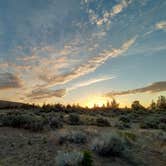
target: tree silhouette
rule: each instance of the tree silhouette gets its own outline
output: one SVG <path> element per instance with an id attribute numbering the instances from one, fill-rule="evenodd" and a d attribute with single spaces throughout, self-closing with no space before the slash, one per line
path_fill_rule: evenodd
<path id="1" fill-rule="evenodd" d="M 157 102 L 157 108 L 160 109 L 166 109 L 166 100 L 165 96 L 159 96 Z"/>
<path id="2" fill-rule="evenodd" d="M 152 99 L 152 101 L 149 107 L 150 110 L 155 110 L 156 108 L 156 104 Z"/>
<path id="3" fill-rule="evenodd" d="M 111 109 L 118 109 L 119 107 L 119 102 L 118 104 L 114 98 L 111 102 L 111 106 L 110 104 Z"/>
<path id="4" fill-rule="evenodd" d="M 136 101 L 133 101 L 132 105 L 131 103 L 131 108 L 136 111 L 139 110 L 145 109 L 140 103 L 137 99 Z"/>

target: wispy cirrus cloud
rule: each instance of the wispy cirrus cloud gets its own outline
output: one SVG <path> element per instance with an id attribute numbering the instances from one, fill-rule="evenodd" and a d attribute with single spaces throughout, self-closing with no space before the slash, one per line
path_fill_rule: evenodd
<path id="1" fill-rule="evenodd" d="M 17 60 L 25 62 L 28 62 L 36 60 L 38 57 L 34 54 L 24 57 L 18 57 Z"/>
<path id="2" fill-rule="evenodd" d="M 150 93 L 154 93 L 159 92 L 166 91 L 166 81 L 161 81 L 159 82 L 155 82 L 149 85 L 145 86 L 141 88 L 134 89 L 125 91 L 121 91 L 117 92 L 115 91 L 114 93 L 114 91 L 104 94 L 104 96 L 109 97 L 118 96 L 132 94 L 141 93 L 145 93 L 149 92 Z"/>
<path id="3" fill-rule="evenodd" d="M 41 89 L 40 88 L 32 91 L 32 92 L 27 95 L 28 98 L 33 99 L 41 99 L 55 97 L 60 97 L 60 98 L 66 95 L 67 93 L 76 89 L 84 87 L 97 83 L 109 80 L 114 78 L 115 77 L 111 77 L 105 76 L 106 77 L 95 78 L 97 79 L 92 79 L 79 83 L 75 84 L 70 87 L 69 87 L 66 89 L 59 89 L 57 90 L 45 88 Z"/>
<path id="4" fill-rule="evenodd" d="M 94 71 L 106 61 L 107 59 L 112 57 L 112 58 L 120 55 L 126 51 L 127 51 L 130 46 L 132 46 L 136 39 L 136 37 L 134 37 L 130 39 L 122 44 L 122 46 L 118 49 L 105 50 L 98 55 L 99 56 L 93 56 L 95 57 L 91 58 L 86 62 L 78 67 L 77 67 L 70 72 L 69 72 L 65 74 L 57 75 L 52 76 L 54 77 L 49 78 L 45 79 L 47 80 L 47 83 L 42 85 L 40 88 L 46 88 L 60 84 L 63 84 L 68 82 L 74 79 L 89 73 Z"/>
<path id="5" fill-rule="evenodd" d="M 21 79 L 17 76 L 11 73 L 5 72 L 7 73 L 0 73 L 0 88 L 1 90 L 5 89 L 14 88 L 20 88 L 22 87 L 22 83 Z"/>
<path id="6" fill-rule="evenodd" d="M 96 24 L 96 25 L 100 26 L 104 24 L 109 25 L 111 23 L 111 19 L 123 11 L 123 9 L 127 8 L 128 6 L 132 1 L 130 0 L 121 0 L 118 4 L 114 5 L 110 11 L 106 10 L 103 12 L 102 16 L 98 16 L 98 14 L 96 14 L 94 10 L 90 9 L 88 13 L 89 13 L 89 17 L 92 24 Z"/>
<path id="7" fill-rule="evenodd" d="M 74 79 L 94 71 L 100 66 L 109 58 L 118 56 L 128 50 L 129 47 L 135 42 L 136 38 L 137 37 L 134 37 L 123 43 L 121 47 L 117 49 L 106 50 L 99 54 L 99 55 L 89 59 L 87 62 L 77 67 L 72 71 L 68 73 L 65 74 L 55 75 L 52 77 L 51 78 L 47 76 L 46 74 L 44 78 L 40 78 L 42 79 L 46 82 L 45 83 L 41 85 L 37 85 L 31 93 L 27 95 L 28 98 L 39 99 L 54 97 L 62 97 L 68 92 L 72 90 L 86 86 L 99 82 L 108 80 L 112 78 L 113 77 L 105 77 L 96 79 L 88 80 L 90 81 L 80 83 L 66 89 L 53 90 L 50 88 L 59 84 L 63 84 L 68 82 Z"/>
<path id="8" fill-rule="evenodd" d="M 68 91 L 71 91 L 79 88 L 88 86 L 94 84 L 105 81 L 113 79 L 115 77 L 104 76 L 106 77 L 103 77 L 92 79 L 89 80 L 84 82 L 78 83 L 74 85 L 69 88 L 68 87 Z"/>
<path id="9" fill-rule="evenodd" d="M 50 90 L 52 89 L 36 89 L 38 90 L 34 90 L 29 94 L 27 96 L 28 98 L 36 100 L 41 99 L 48 98 L 46 99 L 53 97 L 63 97 L 66 93 L 66 89 Z"/>

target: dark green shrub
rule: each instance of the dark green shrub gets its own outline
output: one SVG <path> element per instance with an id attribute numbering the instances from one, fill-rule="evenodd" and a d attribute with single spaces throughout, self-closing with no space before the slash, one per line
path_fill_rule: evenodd
<path id="1" fill-rule="evenodd" d="M 92 166 L 93 161 L 92 158 L 91 152 L 88 151 L 84 151 L 83 153 L 83 157 L 82 166 Z"/>
<path id="2" fill-rule="evenodd" d="M 96 121 L 96 125 L 99 126 L 103 127 L 108 126 L 110 126 L 110 122 L 105 118 L 99 117 L 101 118 L 97 118 Z"/>
<path id="3" fill-rule="evenodd" d="M 81 124 L 80 117 L 79 115 L 72 113 L 74 114 L 70 114 L 69 117 L 68 121 L 70 123 L 68 124 L 75 125 L 80 125 Z"/>
<path id="4" fill-rule="evenodd" d="M 25 122 L 25 126 L 27 126 L 23 128 L 28 129 L 29 129 L 33 131 L 39 131 L 43 130 L 44 126 L 44 121 L 42 117 L 38 116 L 31 116 L 31 119 L 29 116 L 29 121 Z"/>
<path id="5" fill-rule="evenodd" d="M 161 129 L 165 131 L 166 131 L 166 124 L 161 122 L 158 127 L 160 128 L 158 129 Z"/>
<path id="6" fill-rule="evenodd" d="M 129 116 L 125 115 L 124 115 L 120 117 L 119 120 L 120 121 L 124 122 L 125 123 L 130 123 L 130 119 Z"/>
<path id="7" fill-rule="evenodd" d="M 62 119 L 58 117 L 53 117 L 49 118 L 49 126 L 53 129 L 58 128 L 62 128 L 63 126 L 63 119 Z"/>
<path id="8" fill-rule="evenodd" d="M 1 122 L 2 120 L 2 125 L 5 126 L 12 126 L 10 127 L 20 128 L 29 129 L 33 131 L 39 131 L 43 129 L 44 125 L 44 119 L 42 117 L 34 115 L 27 114 L 13 113 L 9 113 L 11 114 L 7 114 L 3 115 L 2 119 Z"/>
<path id="9" fill-rule="evenodd" d="M 160 118 L 160 121 L 161 123 L 165 123 L 166 124 L 166 116 Z M 162 116 L 162 115 L 161 115 Z"/>
<path id="10" fill-rule="evenodd" d="M 143 122 L 140 123 L 140 127 L 146 129 L 150 129 L 148 128 L 153 129 L 158 129 L 159 127 L 160 120 L 158 118 L 154 117 L 150 117 L 146 118 Z"/>

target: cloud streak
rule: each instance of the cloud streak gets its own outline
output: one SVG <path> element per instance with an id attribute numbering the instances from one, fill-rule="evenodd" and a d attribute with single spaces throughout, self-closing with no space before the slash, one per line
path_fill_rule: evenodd
<path id="1" fill-rule="evenodd" d="M 118 96 L 131 94 L 142 93 L 147 93 L 147 92 L 151 93 L 155 93 L 159 92 L 166 91 L 166 81 L 161 81 L 159 82 L 155 82 L 147 86 L 141 88 L 124 91 L 116 92 L 110 92 L 105 94 L 104 96 L 109 97 Z"/>
<path id="2" fill-rule="evenodd" d="M 5 89 L 14 88 L 21 88 L 22 86 L 22 84 L 20 78 L 19 78 L 15 75 L 11 73 L 6 72 L 4 73 L 0 73 L 0 88 L 1 90 Z"/>
<path id="3" fill-rule="evenodd" d="M 89 59 L 90 60 L 86 61 L 88 62 L 83 64 L 78 67 L 77 67 L 70 72 L 66 73 L 67 74 L 56 75 L 51 78 L 46 78 L 47 83 L 39 87 L 42 88 L 46 88 L 57 85 L 58 84 L 63 84 L 68 82 L 74 79 L 89 73 L 94 71 L 100 66 L 105 63 L 105 61 L 109 58 L 117 57 L 118 56 L 128 50 L 129 47 L 133 45 L 136 39 L 136 37 L 133 38 L 132 38 L 127 41 L 118 49 L 105 50 L 99 54 L 99 55 Z"/>
<path id="4" fill-rule="evenodd" d="M 68 91 L 71 91 L 79 88 L 84 87 L 97 83 L 109 80 L 115 78 L 113 77 L 102 77 L 100 78 L 92 79 L 85 82 L 83 82 L 76 84 L 69 88 L 68 87 Z"/>
<path id="5" fill-rule="evenodd" d="M 166 31 L 166 21 L 162 21 L 157 23 L 156 22 L 155 28 L 158 30 L 162 30 Z"/>
<path id="6" fill-rule="evenodd" d="M 62 97 L 66 94 L 66 90 L 61 90 L 53 91 L 49 89 L 49 88 L 59 84 L 63 84 L 68 82 L 74 79 L 89 73 L 94 71 L 100 66 L 105 63 L 105 61 L 109 58 L 118 56 L 128 50 L 129 47 L 133 45 L 136 39 L 136 37 L 134 37 L 123 43 L 121 47 L 118 49 L 116 49 L 106 50 L 99 54 L 99 55 L 89 59 L 87 62 L 74 69 L 74 70 L 68 73 L 60 75 L 56 75 L 50 78 L 45 75 L 45 78 L 42 79 L 44 79 L 46 83 L 42 85 L 37 85 L 30 95 L 27 95 L 28 98 L 39 99 L 43 98 L 58 97 Z M 95 80 L 85 83 L 81 83 L 80 85 L 76 85 L 76 87 L 72 87 L 72 89 L 90 85 L 90 84 L 105 80 L 104 79 L 104 78 L 99 80 Z"/>
<path id="7" fill-rule="evenodd" d="M 98 17 L 97 13 L 96 15 L 95 12 L 93 10 L 89 10 L 89 14 L 91 22 L 93 25 L 94 23 L 99 26 L 100 26 L 104 24 L 109 25 L 111 21 L 112 18 L 123 11 L 123 9 L 127 8 L 128 6 L 132 1 L 130 0 L 120 0 L 122 1 L 114 6 L 113 7 L 111 11 L 104 11 L 102 16 Z"/>
<path id="8" fill-rule="evenodd" d="M 34 90 L 29 94 L 27 96 L 28 98 L 36 100 L 41 99 L 55 97 L 63 97 L 66 93 L 66 89 L 51 90 L 47 89 L 36 89 L 38 90 Z"/>

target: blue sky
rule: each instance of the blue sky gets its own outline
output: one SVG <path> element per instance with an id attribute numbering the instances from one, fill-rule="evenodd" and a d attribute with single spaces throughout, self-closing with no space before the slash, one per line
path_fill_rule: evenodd
<path id="1" fill-rule="evenodd" d="M 166 78 L 165 74 L 166 68 L 166 2 L 162 0 L 83 0 L 0 0 L 0 95 L 0 99 L 40 103 L 46 102 L 79 103 L 83 105 L 88 105 L 96 103 L 103 103 L 112 98 L 108 93 L 122 92 L 130 90 L 127 94 L 113 96 L 123 105 L 127 105 L 137 98 L 145 105 L 158 96 L 166 94 Z M 144 91 L 140 90 L 133 94 L 134 89 L 149 87 Z M 163 83 L 161 88 L 159 82 Z"/>

